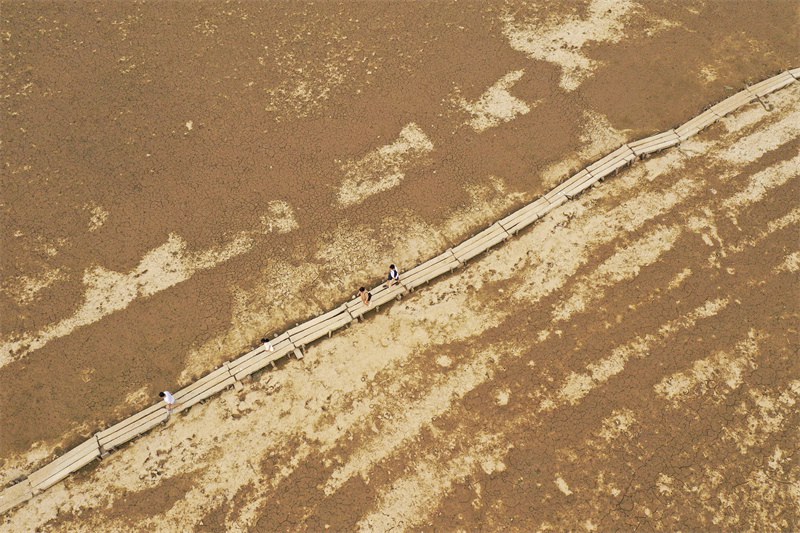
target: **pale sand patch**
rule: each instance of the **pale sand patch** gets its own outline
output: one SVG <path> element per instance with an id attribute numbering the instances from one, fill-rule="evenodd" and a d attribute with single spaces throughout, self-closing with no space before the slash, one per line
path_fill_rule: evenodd
<path id="1" fill-rule="evenodd" d="M 504 406 L 508 404 L 510 397 L 510 391 L 506 388 L 501 390 L 496 393 L 495 397 L 495 401 L 497 405 Z"/>
<path id="2" fill-rule="evenodd" d="M 716 68 L 709 65 L 705 65 L 700 71 L 700 76 L 707 84 L 712 82 L 719 78 L 719 74 Z"/>
<path id="3" fill-rule="evenodd" d="M 559 65 L 562 70 L 560 86 L 567 91 L 575 90 L 597 67 L 597 62 L 587 57 L 581 49 L 588 41 L 616 43 L 625 36 L 624 28 L 627 18 L 638 4 L 627 0 L 593 0 L 589 6 L 587 15 L 584 19 L 573 16 L 568 18 L 560 17 L 540 23 L 515 20 L 513 16 L 507 15 L 503 21 L 504 25 L 503 32 L 512 48 L 525 54 L 534 59 L 545 61 Z"/>
<path id="4" fill-rule="evenodd" d="M 565 404 L 575 405 L 593 390 L 624 370 L 626 363 L 633 358 L 644 358 L 648 356 L 651 349 L 668 341 L 671 336 L 683 329 L 691 328 L 700 320 L 714 316 L 727 306 L 729 301 L 726 297 L 704 303 L 685 316 L 668 322 L 661 326 L 657 334 L 646 334 L 624 345 L 616 347 L 611 354 L 594 363 L 587 365 L 585 374 L 572 372 L 566 379 L 552 401 L 540 405 L 540 410 L 548 411 Z"/>
<path id="5" fill-rule="evenodd" d="M 4 281 L 0 286 L 0 290 L 12 299 L 18 306 L 25 306 L 31 303 L 39 297 L 40 292 L 49 287 L 54 283 L 66 279 L 66 275 L 61 269 L 55 268 L 46 270 L 42 273 L 37 275 L 26 275 L 10 278 Z"/>
<path id="6" fill-rule="evenodd" d="M 102 226 L 108 218 L 109 212 L 101 206 L 91 203 L 84 207 L 89 213 L 90 217 L 89 222 L 89 231 L 94 232 Z"/>
<path id="7" fill-rule="evenodd" d="M 449 368 L 453 363 L 452 359 L 448 356 L 442 355 L 443 356 L 438 356 L 436 359 L 436 364 L 443 368 Z"/>
<path id="8" fill-rule="evenodd" d="M 624 435 L 629 435 L 629 430 L 636 422 L 636 417 L 633 411 L 627 408 L 615 410 L 608 417 L 604 418 L 601 424 L 601 428 L 596 434 L 607 443 L 617 439 Z"/>
<path id="9" fill-rule="evenodd" d="M 738 342 L 735 346 L 732 353 L 718 352 L 706 358 L 694 362 L 690 369 L 667 376 L 654 386 L 655 393 L 671 402 L 676 406 L 694 397 L 705 395 L 710 389 L 716 394 L 726 394 L 742 385 L 744 372 L 757 368 L 755 361 L 758 354 L 758 342 L 762 339 L 756 331 L 751 329 L 746 339 Z M 727 390 L 721 391 L 717 389 L 721 386 L 726 386 Z"/>
<path id="10" fill-rule="evenodd" d="M 780 114 L 776 123 L 767 128 L 760 128 L 727 147 L 710 154 L 713 159 L 731 164 L 743 164 L 754 160 L 761 155 L 800 138 L 800 109 L 791 109 L 790 111 Z M 781 93 L 779 101 L 781 106 L 787 105 L 788 102 L 796 102 L 800 95 L 800 90 L 792 88 L 785 95 Z M 727 124 L 735 123 L 738 117 L 734 116 Z"/>
<path id="11" fill-rule="evenodd" d="M 490 475 L 496 472 L 504 472 L 507 467 L 505 463 L 497 458 L 497 456 L 487 455 L 481 459 L 480 464 L 482 471 L 488 475 Z"/>
<path id="12" fill-rule="evenodd" d="M 554 321 L 563 321 L 586 309 L 587 305 L 603 297 L 606 289 L 624 281 L 633 280 L 639 273 L 641 268 L 652 264 L 658 260 L 662 255 L 673 247 L 682 230 L 679 226 L 658 228 L 621 249 L 608 258 L 589 275 L 576 283 L 570 295 L 560 302 L 551 314 Z"/>
<path id="13" fill-rule="evenodd" d="M 756 446 L 762 445 L 769 436 L 785 428 L 784 420 L 797 411 L 797 405 L 800 400 L 800 380 L 791 380 L 783 390 L 777 391 L 756 388 L 748 391 L 749 397 L 747 402 L 743 402 L 737 410 L 737 414 L 747 416 L 742 419 L 738 418 L 737 423 L 729 425 L 723 428 L 723 438 L 734 442 L 742 454 Z"/>
<path id="14" fill-rule="evenodd" d="M 524 70 L 516 70 L 505 75 L 493 85 L 474 102 L 470 102 L 462 98 L 457 101 L 458 105 L 473 117 L 466 123 L 476 131 L 480 132 L 513 119 L 517 116 L 527 114 L 531 108 L 526 102 L 513 96 L 509 91 L 524 74 Z"/>
<path id="15" fill-rule="evenodd" d="M 676 274 L 670 281 L 668 285 L 668 290 L 674 290 L 681 286 L 685 280 L 689 278 L 692 274 L 692 271 L 688 266 L 681 271 Z"/>
<path id="16" fill-rule="evenodd" d="M 779 266 L 774 269 L 774 273 L 787 272 L 796 272 L 800 271 L 800 252 L 795 252 L 788 255 L 785 259 Z"/>
<path id="17" fill-rule="evenodd" d="M 701 238 L 707 246 L 714 247 L 722 244 L 715 220 L 715 216 L 711 210 L 707 207 L 702 209 L 703 217 L 699 214 L 689 216 L 686 222 L 687 228 L 693 232 L 699 234 Z"/>
<path id="18" fill-rule="evenodd" d="M 674 482 L 673 478 L 663 473 L 660 473 L 656 483 L 656 486 L 660 494 L 668 496 L 672 495 L 674 490 L 673 486 Z"/>
<path id="19" fill-rule="evenodd" d="M 433 144 L 426 134 L 415 123 L 410 123 L 402 129 L 397 140 L 390 144 L 383 146 L 368 154 L 360 160 L 352 161 L 343 166 L 345 177 L 338 193 L 338 201 L 341 206 L 346 207 L 360 203 L 368 197 L 398 186 L 404 178 L 407 170 L 433 150 Z"/>
<path id="20" fill-rule="evenodd" d="M 555 483 L 558 488 L 564 495 L 569 496 L 573 494 L 568 485 L 566 481 L 562 478 L 560 474 L 555 478 Z"/>
<path id="21" fill-rule="evenodd" d="M 126 395 L 125 399 L 125 403 L 135 405 L 149 398 L 150 398 L 149 387 L 145 385 L 138 389 Z"/>
<path id="22" fill-rule="evenodd" d="M 299 227 L 296 218 L 294 210 L 287 202 L 280 200 L 275 200 L 267 202 L 267 214 L 261 216 L 261 224 L 264 232 L 269 233 L 274 231 L 279 234 L 285 234 Z"/>

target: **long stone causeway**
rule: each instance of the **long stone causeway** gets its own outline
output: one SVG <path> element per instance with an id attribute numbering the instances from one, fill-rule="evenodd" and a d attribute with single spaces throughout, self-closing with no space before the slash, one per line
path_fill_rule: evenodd
<path id="1" fill-rule="evenodd" d="M 400 284 L 386 289 L 382 284 L 372 290 L 372 304 L 369 308 L 356 298 L 284 332 L 270 341 L 275 351 L 267 351 L 263 345 L 223 365 L 174 394 L 178 405 L 173 412 L 184 410 L 232 386 L 241 390 L 246 378 L 270 365 L 274 368 L 277 360 L 292 354 L 301 360 L 307 345 L 353 322 L 372 309 L 376 309 L 428 282 L 465 264 L 471 259 L 511 237 L 551 211 L 622 168 L 650 154 L 678 145 L 726 115 L 761 97 L 790 85 L 800 79 L 800 68 L 794 68 L 750 86 L 712 106 L 680 126 L 622 146 L 579 171 L 541 197 L 494 223 L 484 230 L 445 252 L 403 273 Z M 97 459 L 105 458 L 117 448 L 166 421 L 169 414 L 161 401 L 99 432 L 46 465 L 15 482 L 0 492 L 0 515 L 25 502 Z"/>

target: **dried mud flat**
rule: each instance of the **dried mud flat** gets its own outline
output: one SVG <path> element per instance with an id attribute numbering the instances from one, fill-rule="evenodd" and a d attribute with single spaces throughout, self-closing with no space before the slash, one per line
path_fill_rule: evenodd
<path id="1" fill-rule="evenodd" d="M 769 113 L 757 102 L 674 150 L 641 163 L 549 215 L 531 230 L 452 275 L 310 349 L 305 359 L 259 376 L 241 392 L 230 391 L 159 428 L 96 466 L 49 490 L 6 518 L 5 526 L 17 530 L 111 531 L 129 528 L 185 531 L 272 530 L 509 529 L 518 531 L 644 529 L 794 530 L 798 525 L 800 497 L 798 454 L 800 372 L 797 351 L 800 190 L 800 86 L 796 85 L 768 98 Z"/>
<path id="2" fill-rule="evenodd" d="M 18 4 L 4 4 L 5 112 L 16 123 L 4 128 L 2 341 L 0 384 L 2 482 L 7 482 L 97 427 L 145 405 L 158 389 L 175 386 L 233 356 L 261 334 L 330 306 L 352 286 L 380 274 L 380 261 L 412 265 L 535 195 L 624 140 L 674 125 L 744 83 L 797 63 L 796 3 L 776 3 L 672 9 L 669 5 L 592 2 L 541 14 L 532 8 L 441 7 L 431 26 L 413 27 L 395 3 L 376 14 L 374 4 L 354 5 L 348 25 L 333 6 L 280 14 L 263 55 L 222 57 L 263 15 L 256 6 L 209 7 L 189 24 L 186 15 L 134 7 L 122 14 L 96 13 L 96 24 L 110 32 L 87 33 L 65 60 L 105 66 L 106 94 L 56 94 L 41 75 L 68 77 L 17 36 L 67 42 L 85 13 L 54 13 L 35 22 Z M 796 84 L 716 125 L 695 140 L 631 169 L 552 214 L 524 235 L 446 279 L 312 348 L 306 356 L 191 411 L 3 517 L 9 530 L 234 530 L 543 529 L 798 529 L 798 444 L 798 170 L 800 92 Z M 153 54 L 169 48 L 155 29 L 176 21 L 186 26 L 185 44 L 199 59 Z M 338 52 L 291 43 L 302 15 L 308 32 L 341 45 Z M 171 62 L 206 65 L 207 71 L 155 82 Z M 188 107 L 179 102 L 193 92 L 214 96 Z M 96 110 L 70 124 L 70 105 Z M 477 34 L 487 55 L 464 53 Z M 416 38 L 395 40 L 391 54 L 379 47 L 386 35 Z M 725 45 L 688 53 L 715 36 Z M 91 39 L 110 39 L 114 46 L 91 50 Z M 178 81 L 188 83 L 185 94 L 164 92 Z M 269 72 L 252 81 L 254 64 Z M 157 95 L 160 105 L 139 101 Z"/>

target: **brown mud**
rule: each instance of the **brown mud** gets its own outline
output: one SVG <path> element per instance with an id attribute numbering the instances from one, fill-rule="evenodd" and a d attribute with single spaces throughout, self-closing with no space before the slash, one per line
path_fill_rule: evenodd
<path id="1" fill-rule="evenodd" d="M 800 64 L 795 2 L 632 3 L 595 1 L 544 8 L 522 5 L 362 3 L 281 6 L 208 3 L 190 11 L 180 4 L 2 2 L 3 148 L 0 320 L 0 462 L 4 484 L 100 428 L 151 403 L 158 390 L 178 387 L 247 349 L 255 340 L 341 302 L 355 286 L 377 280 L 390 261 L 406 268 L 458 241 L 623 142 L 676 125 L 749 83 Z M 798 374 L 787 354 L 796 349 L 796 222 L 774 223 L 796 206 L 796 179 L 776 186 L 762 198 L 735 197 L 748 178 L 797 157 L 797 128 L 755 117 L 739 133 L 754 138 L 748 150 L 730 151 L 736 136 L 718 124 L 700 140 L 652 162 L 684 169 L 654 180 L 636 173 L 646 190 L 611 185 L 554 215 L 552 232 L 530 231 L 529 252 L 498 252 L 507 266 L 456 275 L 383 316 L 366 321 L 384 335 L 358 341 L 359 329 L 317 347 L 317 355 L 285 366 L 280 388 L 263 381 L 241 414 L 230 392 L 208 409 L 250 436 L 256 409 L 297 417 L 292 401 L 322 409 L 321 427 L 333 428 L 339 413 L 368 408 L 352 399 L 359 382 L 388 405 L 414 405 L 412 397 L 382 397 L 382 389 L 414 391 L 428 401 L 416 411 L 424 422 L 402 426 L 392 411 L 366 411 L 349 436 L 322 446 L 289 428 L 270 453 L 256 447 L 247 484 L 228 486 L 216 522 L 256 528 L 389 527 L 384 517 L 415 516 L 442 527 L 579 527 L 569 509 L 581 509 L 594 528 L 629 527 L 628 519 L 657 528 L 696 527 L 756 528 L 775 510 L 778 528 L 796 524 L 796 469 L 790 435 Z M 290 382 L 337 353 L 378 360 L 362 364 L 364 383 L 336 364 L 326 377 L 341 399 Z M 195 486 L 157 515 L 132 521 L 183 530 L 191 507 L 205 501 Z M 91 494 L 68 506 L 65 530 L 102 519 Z M 552 281 L 545 294 L 517 288 L 534 282 L 511 266 L 530 262 L 530 252 L 548 260 L 529 269 Z M 720 356 L 742 362 L 738 386 L 715 384 Z M 105 504 L 119 506 L 115 490 L 145 491 L 159 479 L 138 482 L 131 466 Z M 674 395 L 660 381 L 711 358 L 676 382 L 707 378 Z M 620 356 L 588 369 L 619 346 L 638 346 L 645 336 L 648 357 Z M 374 436 L 385 431 L 409 431 L 414 444 L 392 449 Z M 717 300 L 725 307 L 692 324 L 675 321 Z M 595 210 L 612 214 L 582 234 L 569 229 Z M 624 211 L 626 202 L 655 209 L 645 222 Z M 109 476 L 102 468 L 75 476 L 75 487 Z M 224 452 L 209 445 L 207 456 L 178 455 L 201 465 Z M 223 472 L 198 469 L 193 479 L 201 487 Z M 41 499 L 61 502 L 76 491 L 62 486 Z M 666 343 L 649 340 L 666 323 L 676 328 Z M 445 497 L 410 496 L 410 487 L 430 487 Z M 375 354 L 395 347 L 399 333 L 409 336 L 394 356 Z M 193 412 L 177 423 L 213 424 Z M 625 360 L 620 378 L 597 381 Z M 788 480 L 789 491 L 772 490 L 771 478 Z M 722 155 L 711 165 L 692 151 Z M 29 511 L 50 521 L 41 501 Z M 785 117 L 794 100 L 767 116 Z M 410 304 L 406 325 L 391 325 Z M 742 120 L 766 110 L 754 103 Z M 591 281 L 598 268 L 608 282 Z M 735 449 L 745 460 L 727 462 Z M 757 344 L 756 356 L 739 353 Z"/>

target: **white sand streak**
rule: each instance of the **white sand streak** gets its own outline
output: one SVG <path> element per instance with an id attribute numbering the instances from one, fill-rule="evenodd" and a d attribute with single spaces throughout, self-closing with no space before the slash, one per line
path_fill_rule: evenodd
<path id="1" fill-rule="evenodd" d="M 416 162 L 433 150 L 433 144 L 426 134 L 415 123 L 410 123 L 402 129 L 397 140 L 392 143 L 379 148 L 359 160 L 347 163 L 343 168 L 345 174 L 345 178 L 338 193 L 338 200 L 341 206 L 346 207 L 359 203 L 368 197 L 398 186 L 405 177 L 405 172 Z"/>
<path id="2" fill-rule="evenodd" d="M 776 187 L 783 185 L 792 179 L 800 176 L 800 154 L 791 159 L 769 167 L 757 173 L 750 178 L 745 189 L 725 200 L 723 204 L 725 208 L 734 211 L 738 211 L 742 207 L 761 200 L 765 196 L 767 192 Z"/>
<path id="3" fill-rule="evenodd" d="M 87 269 L 84 273 L 83 282 L 85 286 L 84 301 L 74 314 L 33 333 L 29 333 L 12 340 L 6 339 L 0 348 L 0 367 L 41 347 L 53 340 L 70 334 L 77 328 L 91 324 L 117 311 L 124 309 L 138 298 L 151 296 L 189 279 L 198 271 L 210 269 L 250 250 L 254 242 L 253 236 L 263 234 L 274 230 L 280 233 L 288 231 L 297 226 L 291 208 L 283 202 L 271 202 L 268 206 L 269 214 L 262 218 L 263 227 L 251 232 L 240 233 L 223 246 L 196 252 L 187 251 L 187 242 L 175 234 L 170 234 L 166 243 L 145 254 L 137 267 L 126 273 L 109 270 L 99 265 Z"/>
<path id="4" fill-rule="evenodd" d="M 708 357 L 694 362 L 690 369 L 667 376 L 654 386 L 655 392 L 666 399 L 675 402 L 687 400 L 694 397 L 693 392 L 697 395 L 704 395 L 711 385 L 715 387 L 724 384 L 730 391 L 737 388 L 743 383 L 743 372 L 756 368 L 755 359 L 758 354 L 758 336 L 755 330 L 750 329 L 747 338 L 737 343 L 732 354 L 722 351 L 716 353 Z"/>
<path id="5" fill-rule="evenodd" d="M 795 252 L 785 257 L 784 261 L 780 265 L 774 269 L 773 273 L 790 272 L 796 272 L 800 271 L 800 252 Z"/>
<path id="6" fill-rule="evenodd" d="M 524 74 L 524 70 L 517 70 L 507 74 L 493 85 L 474 102 L 470 102 L 462 98 L 459 102 L 459 106 L 473 117 L 466 123 L 476 131 L 481 132 L 487 129 L 509 121 L 519 115 L 527 114 L 531 109 L 527 103 L 511 94 L 509 90 Z"/>
<path id="7" fill-rule="evenodd" d="M 568 208 L 578 207 L 578 216 L 585 215 L 568 228 L 556 228 L 556 224 L 564 222 L 553 217 L 539 225 L 541 227 L 540 242 L 536 244 L 535 254 L 541 258 L 558 256 L 558 261 L 533 261 L 526 279 L 526 283 L 514 296 L 527 299 L 533 291 L 543 296 L 562 287 L 568 278 L 574 275 L 577 270 L 591 258 L 591 251 L 598 245 L 615 240 L 618 236 L 617 228 L 624 227 L 628 231 L 634 231 L 655 217 L 668 212 L 680 203 L 699 192 L 702 188 L 700 183 L 685 177 L 664 192 L 644 192 L 631 201 L 607 211 L 599 209 L 591 213 L 586 213 L 585 206 L 588 200 L 581 200 L 580 204 Z M 607 220 L 616 220 L 616 225 L 607 224 Z"/>
<path id="8" fill-rule="evenodd" d="M 730 301 L 726 298 L 713 300 L 703 304 L 685 316 L 671 321 L 661 326 L 656 334 L 646 334 L 627 344 L 615 348 L 610 355 L 587 366 L 585 373 L 571 373 L 566 379 L 554 399 L 548 399 L 541 403 L 540 409 L 548 411 L 564 404 L 575 405 L 593 390 L 624 370 L 626 363 L 633 358 L 643 358 L 648 356 L 650 350 L 659 345 L 663 344 L 674 334 L 681 330 L 693 327 L 699 320 L 717 315 Z"/>
<path id="9" fill-rule="evenodd" d="M 800 138 L 800 110 L 789 109 L 786 113 L 780 115 L 776 123 L 760 129 L 744 137 L 739 138 L 736 142 L 717 152 L 711 154 L 712 159 L 730 164 L 743 164 L 753 161 L 760 155 Z M 800 96 L 800 84 L 796 84 L 787 90 L 785 95 L 780 96 L 794 103 Z M 737 129 L 736 122 L 737 117 L 735 114 L 733 119 L 729 119 L 726 124 L 729 129 Z M 743 121 L 749 117 L 745 116 L 739 119 Z"/>
<path id="10" fill-rule="evenodd" d="M 603 297 L 605 289 L 621 282 L 635 278 L 643 267 L 654 263 L 666 252 L 672 248 L 681 232 L 681 228 L 677 226 L 659 228 L 618 251 L 604 262 L 593 272 L 577 283 L 570 296 L 553 311 L 553 320 L 566 320 L 576 313 L 584 310 L 588 304 Z"/>
<path id="11" fill-rule="evenodd" d="M 567 483 L 560 474 L 555 478 L 555 483 L 557 487 L 564 495 L 569 496 L 573 494 Z"/>
<path id="12" fill-rule="evenodd" d="M 594 0 L 589 6 L 586 18 L 571 17 L 567 19 L 559 18 L 543 23 L 528 23 L 524 21 L 516 21 L 510 16 L 505 19 L 504 33 L 513 49 L 524 53 L 534 59 L 555 63 L 561 67 L 562 71 L 560 86 L 569 91 L 576 89 L 585 78 L 589 76 L 595 67 L 595 61 L 588 58 L 581 49 L 587 42 L 618 42 L 624 35 L 624 20 L 637 4 L 627 0 Z"/>

